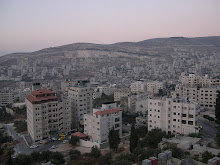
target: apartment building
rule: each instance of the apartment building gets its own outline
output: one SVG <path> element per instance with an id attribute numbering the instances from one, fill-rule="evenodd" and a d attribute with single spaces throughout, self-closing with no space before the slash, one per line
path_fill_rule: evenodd
<path id="1" fill-rule="evenodd" d="M 217 92 L 215 87 L 209 87 L 205 88 L 205 87 L 200 88 L 194 87 L 188 87 L 181 85 L 177 85 L 175 89 L 175 92 L 172 92 L 172 96 L 176 97 L 177 96 L 188 98 L 190 100 L 196 101 L 201 107 L 202 108 L 211 109 L 215 109 L 216 101 L 216 94 Z"/>
<path id="2" fill-rule="evenodd" d="M 195 74 L 191 74 L 181 73 L 180 80 L 181 84 L 185 86 L 198 87 L 196 86 L 205 87 L 215 87 L 220 86 L 220 79 L 213 79 L 209 77 L 207 76 L 209 75 L 201 76 L 196 76 Z"/>
<path id="3" fill-rule="evenodd" d="M 160 89 L 163 89 L 163 83 L 161 82 L 155 81 L 153 82 L 148 82 L 147 85 L 147 92 L 152 95 L 154 94 L 158 94 Z"/>
<path id="4" fill-rule="evenodd" d="M 30 88 L 26 88 L 19 91 L 19 100 L 20 102 L 24 102 L 26 97 L 31 94 L 31 89 Z"/>
<path id="5" fill-rule="evenodd" d="M 103 95 L 101 94 L 110 95 L 114 93 L 114 88 L 109 87 L 105 86 L 99 86 L 95 88 L 94 87 L 93 98 L 94 99 L 99 98 Z"/>
<path id="6" fill-rule="evenodd" d="M 147 91 L 147 82 L 139 81 L 135 82 L 130 84 L 132 85 L 130 86 L 131 90 L 132 93 L 145 92 Z"/>
<path id="7" fill-rule="evenodd" d="M 119 88 L 115 90 L 114 93 L 114 101 L 121 101 L 119 100 L 123 97 L 127 97 L 130 96 L 131 92 L 129 88 Z"/>
<path id="8" fill-rule="evenodd" d="M 71 112 L 70 103 L 66 100 L 61 101 L 60 99 L 59 102 L 55 92 L 45 89 L 40 89 L 31 92 L 31 95 L 27 96 L 26 100 L 27 112 L 27 125 L 28 133 L 34 142 L 35 141 L 36 141 L 44 139 L 50 137 L 50 133 L 54 131 L 54 132 L 59 133 L 65 133 L 70 131 L 71 129 Z"/>
<path id="9" fill-rule="evenodd" d="M 91 114 L 85 114 L 84 117 L 84 133 L 91 137 L 91 140 L 94 142 L 99 143 L 103 143 L 108 141 L 108 135 L 110 130 L 114 127 L 115 130 L 119 131 L 119 135 L 121 139 L 122 135 L 122 110 L 121 108 L 117 108 L 115 102 L 112 102 L 108 103 L 102 104 L 102 107 L 98 109 L 93 109 L 93 113 Z"/>
<path id="10" fill-rule="evenodd" d="M 84 114 L 92 113 L 93 99 L 93 92 L 92 88 L 84 84 L 78 84 L 78 85 L 74 87 L 70 87 L 68 91 L 68 98 L 70 102 L 71 106 L 72 114 L 72 120 L 74 121 L 73 126 L 77 128 L 79 127 L 79 124 L 83 125 L 84 120 Z"/>
<path id="11" fill-rule="evenodd" d="M 14 95 L 12 91 L 8 90 L 0 90 L 0 106 L 7 106 L 5 105 L 13 103 L 14 99 Z"/>
<path id="12" fill-rule="evenodd" d="M 162 98 L 158 99 L 148 99 L 148 129 L 149 131 L 155 128 L 159 128 L 168 133 L 185 134 L 196 133 L 199 131 L 198 126 L 198 105 L 196 102 L 187 100 L 188 99 L 174 98 Z"/>

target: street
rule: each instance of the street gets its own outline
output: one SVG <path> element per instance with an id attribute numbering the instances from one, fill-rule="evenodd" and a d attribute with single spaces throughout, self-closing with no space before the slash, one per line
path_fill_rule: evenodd
<path id="1" fill-rule="evenodd" d="M 28 155 L 35 151 L 40 152 L 47 150 L 48 150 L 54 145 L 58 145 L 62 143 L 62 141 L 54 141 L 47 144 L 38 144 L 39 146 L 38 148 L 32 149 L 29 148 L 24 141 L 24 139 L 16 133 L 16 132 L 13 128 L 12 124 L 4 124 L 4 128 L 10 137 L 11 135 L 14 141 L 15 140 L 19 141 L 19 143 L 14 146 L 15 154 L 13 155 L 23 154 Z"/>
<path id="2" fill-rule="evenodd" d="M 216 136 L 217 131 L 218 133 L 218 128 L 215 127 L 219 124 L 217 124 L 213 121 L 208 121 L 208 120 L 204 118 L 199 116 L 198 119 L 199 122 L 202 127 L 201 134 L 205 137 L 212 138 L 213 140 Z"/>

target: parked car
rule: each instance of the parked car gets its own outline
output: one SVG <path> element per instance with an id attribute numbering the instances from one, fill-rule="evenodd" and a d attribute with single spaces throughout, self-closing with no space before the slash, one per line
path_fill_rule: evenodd
<path id="1" fill-rule="evenodd" d="M 69 140 L 64 140 L 63 143 L 64 144 L 69 142 Z"/>
<path id="2" fill-rule="evenodd" d="M 54 145 L 50 148 L 52 149 L 56 149 L 57 147 L 58 146 Z"/>
<path id="3" fill-rule="evenodd" d="M 34 145 L 30 146 L 30 149 L 33 149 L 39 147 L 39 145 Z"/>
<path id="4" fill-rule="evenodd" d="M 52 141 L 56 141 L 58 139 L 56 137 L 52 137 L 51 139 Z"/>

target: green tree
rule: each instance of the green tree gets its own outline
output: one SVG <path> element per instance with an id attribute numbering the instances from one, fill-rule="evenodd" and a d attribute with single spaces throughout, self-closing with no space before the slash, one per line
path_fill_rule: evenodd
<path id="1" fill-rule="evenodd" d="M 150 131 L 148 133 L 143 139 L 139 141 L 138 145 L 141 147 L 146 147 L 157 148 L 159 143 L 162 141 L 162 138 L 166 137 L 166 132 L 165 132 L 158 128 L 154 128 L 156 129 L 153 129 Z"/>
<path id="2" fill-rule="evenodd" d="M 119 132 L 115 130 L 114 131 L 114 127 L 109 131 L 109 135 L 108 136 L 110 149 L 114 149 L 112 150 L 117 151 L 118 147 L 119 143 L 120 145 L 120 141 Z"/>
<path id="3" fill-rule="evenodd" d="M 32 152 L 31 155 L 32 160 L 37 161 L 39 161 L 40 155 L 40 153 L 35 151 L 36 152 Z"/>
<path id="4" fill-rule="evenodd" d="M 112 161 L 112 155 L 110 152 L 106 154 L 99 157 L 98 161 L 99 163 L 99 165 L 111 165 Z"/>
<path id="5" fill-rule="evenodd" d="M 89 155 L 92 157 L 97 158 L 99 158 L 101 156 L 101 152 L 99 148 L 97 146 L 93 146 Z"/>
<path id="6" fill-rule="evenodd" d="M 11 156 L 11 151 L 9 150 L 7 154 L 7 156 L 6 165 L 13 165 L 13 162 Z"/>
<path id="7" fill-rule="evenodd" d="M 215 116 L 217 120 L 220 120 L 220 92 L 219 90 L 217 96 L 216 101 L 215 112 Z"/>
<path id="8" fill-rule="evenodd" d="M 185 155 L 184 151 L 179 148 L 176 148 L 178 147 L 174 144 L 172 144 L 168 145 L 168 146 L 163 148 L 163 150 L 168 150 L 168 149 L 172 151 L 172 155 L 174 158 L 183 159 Z"/>
<path id="9" fill-rule="evenodd" d="M 130 139 L 130 151 L 132 154 L 133 149 L 137 147 L 138 143 L 138 137 L 136 132 L 134 122 L 131 127 L 131 132 L 130 137 L 129 141 Z"/>
<path id="10" fill-rule="evenodd" d="M 119 165 L 119 164 L 122 165 L 120 164 L 125 165 L 127 162 L 127 164 L 131 164 L 135 163 L 135 155 L 133 154 L 122 154 L 117 157 L 116 158 L 113 164 L 116 165 L 118 164 Z M 120 161 L 121 163 L 122 164 L 119 163 Z"/>
<path id="11" fill-rule="evenodd" d="M 31 163 L 31 157 L 30 156 L 21 154 L 22 155 L 18 155 L 16 159 L 16 164 L 21 165 L 31 165 L 32 161 Z"/>
<path id="12" fill-rule="evenodd" d="M 69 143 L 73 145 L 74 146 L 76 146 L 80 139 L 78 138 L 80 137 L 74 136 L 72 134 L 70 141 L 69 139 Z"/>
<path id="13" fill-rule="evenodd" d="M 81 152 L 77 150 L 72 150 L 69 152 L 70 158 L 71 160 L 75 160 L 78 159 L 78 158 L 81 154 Z"/>
<path id="14" fill-rule="evenodd" d="M 209 159 L 214 158 L 212 157 L 216 156 L 211 153 L 207 151 L 205 151 L 202 155 L 202 161 L 203 163 L 207 163 Z"/>
<path id="15" fill-rule="evenodd" d="M 62 154 L 59 152 L 51 152 L 50 154 L 50 158 L 49 158 L 52 163 L 56 165 L 64 164 L 65 162 L 63 154 Z"/>

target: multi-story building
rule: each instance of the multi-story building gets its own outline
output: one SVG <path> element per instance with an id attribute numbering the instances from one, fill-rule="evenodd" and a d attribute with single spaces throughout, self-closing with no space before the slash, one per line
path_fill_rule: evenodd
<path id="1" fill-rule="evenodd" d="M 130 96 L 131 92 L 129 88 L 119 88 L 115 90 L 114 93 L 114 101 L 121 101 L 119 100 L 123 97 L 127 97 Z"/>
<path id="2" fill-rule="evenodd" d="M 54 131 L 57 133 L 62 133 L 69 132 L 71 129 L 71 112 L 70 103 L 66 100 L 61 101 L 60 99 L 59 102 L 55 92 L 45 89 L 40 89 L 31 92 L 31 95 L 27 96 L 26 100 L 27 112 L 27 125 L 28 133 L 34 142 L 35 141 L 50 137 L 50 133 Z"/>
<path id="3" fill-rule="evenodd" d="M 14 99 L 14 95 L 12 91 L 8 90 L 0 90 L 0 106 L 7 106 L 5 105 L 13 103 Z"/>
<path id="4" fill-rule="evenodd" d="M 142 92 L 146 92 L 147 90 L 147 82 L 139 81 L 135 82 L 130 84 L 132 85 L 130 86 L 132 94 L 133 93 Z"/>
<path id="5" fill-rule="evenodd" d="M 120 139 L 122 136 L 122 109 L 116 107 L 116 103 L 112 102 L 108 103 L 103 104 L 101 108 L 97 109 L 93 109 L 93 113 L 91 114 L 85 114 L 84 117 L 84 133 L 91 137 L 91 140 L 94 142 L 99 143 L 103 143 L 108 141 L 108 135 L 110 130 L 114 127 L 114 130 L 120 131 L 119 132 Z"/>
<path id="6" fill-rule="evenodd" d="M 187 134 L 185 135 L 192 133 L 196 133 L 199 131 L 198 126 L 198 105 L 196 102 L 187 100 L 188 99 L 172 98 L 164 98 L 160 99 L 148 99 L 148 129 L 149 131 L 155 128 L 159 128 L 168 133 Z"/>
<path id="7" fill-rule="evenodd" d="M 30 88 L 26 88 L 19 91 L 19 100 L 20 102 L 24 102 L 26 97 L 31 94 L 31 89 Z"/>
<path id="8" fill-rule="evenodd" d="M 92 100 L 93 94 L 92 96 L 93 91 L 92 88 L 84 84 L 78 84 L 78 85 L 74 87 L 70 87 L 68 91 L 68 98 L 71 104 L 72 115 L 73 121 L 74 121 L 73 126 L 78 128 L 80 123 L 82 126 L 84 121 L 83 119 L 85 114 L 92 113 L 93 99 Z"/>
<path id="9" fill-rule="evenodd" d="M 158 94 L 160 89 L 163 89 L 163 83 L 161 82 L 155 81 L 153 82 L 148 82 L 147 85 L 147 92 L 152 95 L 154 94 Z"/>
<path id="10" fill-rule="evenodd" d="M 99 98 L 103 95 L 101 94 L 110 95 L 114 93 L 114 88 L 109 87 L 105 86 L 97 86 L 99 87 L 95 87 L 94 90 L 93 95 L 93 99 Z"/>
<path id="11" fill-rule="evenodd" d="M 185 86 L 198 87 L 196 86 L 205 87 L 213 87 L 220 86 L 220 79 L 213 79 L 208 77 L 208 75 L 202 76 L 197 76 L 194 74 L 187 74 L 183 72 L 182 74 L 181 72 L 180 80 L 181 84 Z"/>
<path id="12" fill-rule="evenodd" d="M 172 94 L 174 97 L 177 96 L 188 98 L 190 100 L 196 101 L 202 108 L 210 109 L 214 109 L 216 104 L 216 88 L 214 87 L 204 88 L 206 87 L 201 88 L 193 87 L 188 87 L 181 85 L 177 85 L 175 89 L 175 92 L 172 92 Z"/>

